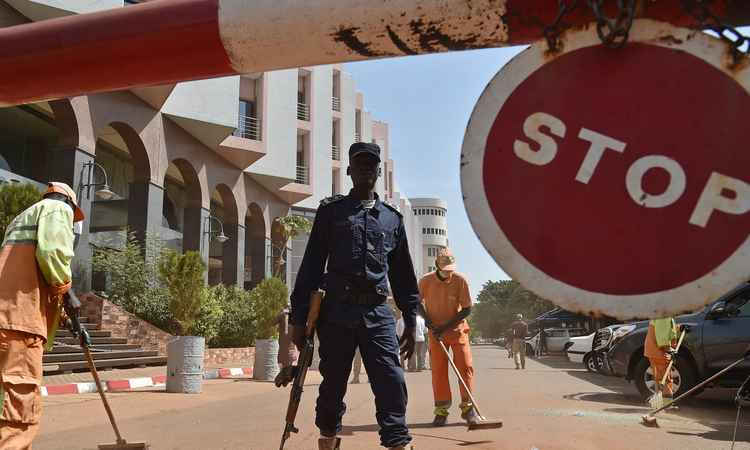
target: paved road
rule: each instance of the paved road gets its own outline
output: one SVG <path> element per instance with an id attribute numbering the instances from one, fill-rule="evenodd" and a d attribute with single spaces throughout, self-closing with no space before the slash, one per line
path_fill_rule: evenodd
<path id="1" fill-rule="evenodd" d="M 489 346 L 474 347 L 478 398 L 485 415 L 503 419 L 505 426 L 499 430 L 467 432 L 454 410 L 447 427 L 436 429 L 431 427 L 432 397 L 429 372 L 408 374 L 410 398 L 409 419 L 418 448 L 433 450 L 469 448 L 490 450 L 615 449 L 664 449 L 689 450 L 729 449 L 735 411 L 726 392 L 714 392 L 681 408 L 677 414 L 664 415 L 659 420 L 662 428 L 652 429 L 639 425 L 639 418 L 647 410 L 637 399 L 634 388 L 621 380 L 588 373 L 580 367 L 555 356 L 529 362 L 525 371 L 517 371 L 502 349 Z M 126 440 L 147 440 L 154 450 L 227 449 L 273 450 L 277 448 L 289 391 L 277 389 L 270 383 L 233 380 L 217 380 L 205 383 L 203 394 L 190 396 L 155 392 L 119 393 L 110 396 Z M 34 450 L 73 449 L 94 449 L 98 443 L 111 443 L 114 439 L 97 396 L 93 395 L 48 397 L 45 401 L 45 415 L 40 436 Z M 347 401 L 349 409 L 345 418 L 344 449 L 376 449 L 378 441 L 371 391 L 368 384 L 350 385 Z M 314 402 L 320 377 L 314 371 L 309 378 L 309 387 L 304 396 L 298 423 L 301 433 L 292 437 L 286 448 L 292 450 L 310 450 L 315 448 L 318 435 L 313 423 Z M 750 424 L 740 429 L 738 449 L 750 449 L 750 428 Z"/>

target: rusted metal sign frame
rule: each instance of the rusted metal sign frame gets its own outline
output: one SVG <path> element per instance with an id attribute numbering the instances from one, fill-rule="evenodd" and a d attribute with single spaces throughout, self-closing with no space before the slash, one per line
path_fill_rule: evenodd
<path id="1" fill-rule="evenodd" d="M 275 0 L 156 0 L 119 9 L 42 21 L 0 29 L 0 107 L 71 96 L 252 72 L 381 58 L 525 44 L 538 40 L 545 26 L 553 21 L 557 12 L 557 0 L 292 0 L 282 2 Z M 685 26 L 695 26 L 694 20 L 684 13 L 679 0 L 641 0 L 638 15 Z M 750 24 L 750 3 L 742 0 L 714 0 L 715 12 L 739 24 Z M 589 23 L 593 18 L 587 8 L 579 8 L 566 18 L 567 26 L 578 27 Z"/>
<path id="2" fill-rule="evenodd" d="M 750 251 L 750 235 L 723 263 L 700 278 L 675 288 L 657 292 L 632 295 L 615 295 L 585 290 L 549 276 L 520 253 L 495 219 L 486 194 L 484 183 L 484 162 L 488 136 L 503 105 L 527 77 L 556 58 L 582 48 L 601 45 L 593 25 L 568 34 L 560 53 L 550 54 L 545 40 L 539 41 L 518 55 L 491 80 L 476 105 L 466 130 L 461 153 L 461 181 L 465 207 L 474 231 L 484 246 L 506 273 L 537 294 L 569 310 L 592 315 L 605 315 L 622 319 L 661 317 L 694 311 L 719 297 L 730 289 L 748 279 L 750 269 L 747 262 Z M 699 58 L 735 80 L 750 94 L 750 65 L 735 65 L 729 45 L 702 32 L 681 28 L 645 19 L 636 20 L 631 33 L 631 40 L 667 48 L 678 49 Z"/>

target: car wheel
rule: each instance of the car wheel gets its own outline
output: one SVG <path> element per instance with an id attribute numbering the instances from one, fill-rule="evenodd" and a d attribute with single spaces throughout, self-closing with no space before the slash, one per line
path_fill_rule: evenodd
<path id="1" fill-rule="evenodd" d="M 696 374 L 689 360 L 683 356 L 678 356 L 677 363 L 671 368 L 674 392 L 674 397 L 681 395 L 695 385 L 696 381 Z M 644 357 L 640 360 L 636 366 L 633 377 L 637 388 L 642 398 L 646 400 L 652 396 L 655 392 L 656 381 L 653 376 L 653 371 L 648 359 Z"/>
<path id="2" fill-rule="evenodd" d="M 589 353 L 584 356 L 583 362 L 588 372 L 596 372 L 597 370 L 595 363 L 595 359 L 593 353 Z"/>

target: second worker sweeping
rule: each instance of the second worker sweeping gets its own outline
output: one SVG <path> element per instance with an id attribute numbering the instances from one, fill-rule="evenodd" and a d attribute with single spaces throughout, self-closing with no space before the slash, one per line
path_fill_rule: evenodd
<path id="1" fill-rule="evenodd" d="M 446 423 L 452 401 L 448 375 L 448 360 L 444 351 L 440 348 L 438 338 L 453 352 L 453 360 L 468 388 L 473 390 L 474 371 L 469 336 L 469 325 L 465 319 L 469 316 L 472 304 L 468 284 L 464 276 L 456 272 L 455 260 L 451 251 L 447 247 L 439 250 L 436 260 L 436 271 L 427 274 L 418 283 L 426 312 L 425 319 L 430 330 L 429 339 L 429 349 L 435 407 L 433 425 L 442 427 Z M 471 424 L 478 420 L 474 407 L 466 390 L 461 386 L 461 417 Z"/>

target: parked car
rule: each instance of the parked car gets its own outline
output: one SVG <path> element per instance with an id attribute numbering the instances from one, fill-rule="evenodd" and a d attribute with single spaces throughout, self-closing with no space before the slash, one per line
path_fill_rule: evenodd
<path id="1" fill-rule="evenodd" d="M 750 343 L 750 283 L 744 283 L 696 313 L 680 316 L 675 319 L 678 324 L 686 325 L 689 329 L 678 355 L 675 367 L 672 372 L 677 395 L 685 392 L 700 381 L 714 374 L 742 356 Z M 638 390 L 644 399 L 653 394 L 655 384 L 649 362 L 643 355 L 643 348 L 649 322 L 645 321 L 627 325 L 617 330 L 621 336 L 611 347 L 607 353 L 607 359 L 613 374 L 634 382 Z M 724 387 L 738 387 L 750 373 L 750 362 L 744 362 L 717 380 L 716 385 Z"/>
<path id="2" fill-rule="evenodd" d="M 573 337 L 585 336 L 588 332 L 584 329 L 580 328 L 548 328 L 544 330 L 546 337 L 546 346 L 548 352 L 565 352 L 565 344 Z M 527 355 L 536 355 L 540 345 L 541 333 L 539 332 L 531 337 L 526 337 Z"/>
<path id="3" fill-rule="evenodd" d="M 615 332 L 624 325 L 611 325 L 586 336 L 574 337 L 565 345 L 566 354 L 571 362 L 583 363 L 587 370 L 591 372 L 598 372 L 606 375 L 610 374 L 605 353 L 608 349 L 615 336 L 620 337 Z"/>
<path id="4" fill-rule="evenodd" d="M 588 367 L 591 362 L 590 357 L 592 353 L 593 343 L 594 337 L 597 333 L 592 333 L 588 335 L 571 338 L 568 343 L 565 344 L 565 350 L 568 360 L 574 363 L 584 364 L 589 371 L 596 371 L 595 367 Z"/>

